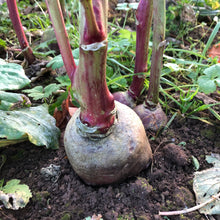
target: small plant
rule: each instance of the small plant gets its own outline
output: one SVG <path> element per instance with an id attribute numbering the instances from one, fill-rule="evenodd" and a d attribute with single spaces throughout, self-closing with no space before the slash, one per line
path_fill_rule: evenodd
<path id="1" fill-rule="evenodd" d="M 114 98 L 119 101 L 133 108 L 137 114 L 138 114 L 142 121 L 146 130 L 150 130 L 154 132 L 158 131 L 162 127 L 166 124 L 167 120 L 166 116 L 159 104 L 159 94 L 160 76 L 162 67 L 163 51 L 165 44 L 165 23 L 166 19 L 165 10 L 165 0 L 161 5 L 161 1 L 140 1 L 139 6 L 136 13 L 137 21 L 137 34 L 136 51 L 136 55 L 134 75 L 132 83 L 127 92 L 118 92 L 114 94 Z M 152 58 L 150 80 L 148 93 L 146 98 L 144 104 L 135 107 L 137 101 L 141 93 L 144 88 L 144 84 L 146 76 L 146 74 L 137 74 L 140 73 L 144 73 L 147 71 L 148 49 L 152 16 L 154 10 L 154 16 L 153 45 Z"/>
<path id="2" fill-rule="evenodd" d="M 160 78 L 162 67 L 163 55 L 163 51 L 166 43 L 165 38 L 165 23 L 166 19 L 165 8 L 165 1 L 161 2 L 162 1 L 154 1 L 154 18 L 153 23 L 154 21 L 153 34 L 153 45 L 152 56 L 151 71 L 150 76 L 149 87 L 146 99 L 145 98 L 144 104 L 135 107 L 134 111 L 138 114 L 142 121 L 146 130 L 150 130 L 156 132 L 166 125 L 167 121 L 167 118 L 161 107 L 159 103 L 159 96 Z"/>
<path id="3" fill-rule="evenodd" d="M 58 0 L 48 0 L 46 1 L 57 39 L 66 70 L 72 84 L 73 93 L 81 108 L 74 114 L 68 124 L 65 132 L 64 143 L 67 155 L 72 166 L 75 171 L 86 183 L 94 185 L 107 184 L 120 181 L 129 176 L 135 175 L 148 165 L 151 160 L 152 155 L 150 146 L 146 136 L 142 122 L 132 109 L 115 101 L 107 86 L 105 77 L 106 71 L 107 49 L 107 14 L 108 0 L 80 0 L 80 38 L 79 63 L 77 67 L 73 58 L 65 27 L 60 5 Z M 143 7 L 143 14 L 145 9 Z"/>

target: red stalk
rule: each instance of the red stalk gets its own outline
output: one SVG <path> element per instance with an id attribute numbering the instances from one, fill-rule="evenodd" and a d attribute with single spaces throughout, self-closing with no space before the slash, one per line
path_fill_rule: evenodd
<path id="1" fill-rule="evenodd" d="M 55 32 L 56 38 L 58 42 L 59 47 L 67 73 L 72 83 L 73 83 L 74 74 L 76 70 L 76 66 L 72 53 L 67 33 L 65 27 L 64 19 L 62 13 L 61 7 L 59 1 L 60 0 L 46 0 L 46 2 L 49 12 L 51 19 Z"/>
<path id="2" fill-rule="evenodd" d="M 153 44 L 152 57 L 151 70 L 150 77 L 149 88 L 147 96 L 145 100 L 145 106 L 150 109 L 155 109 L 159 101 L 159 92 L 160 78 L 162 66 L 163 54 L 165 43 L 165 29 L 166 21 L 165 4 L 165 0 L 161 1 L 162 0 L 154 0 L 154 8 L 153 31 Z"/>
<path id="3" fill-rule="evenodd" d="M 85 18 L 85 19 L 81 24 L 83 34 L 81 36 L 81 44 L 91 44 L 96 42 L 100 42 L 106 39 L 107 35 L 106 30 L 106 23 L 104 20 L 105 13 L 102 11 L 105 10 L 106 4 L 105 2 L 88 0 L 80 0 L 82 6 L 81 11 L 82 15 L 81 18 Z M 86 22 L 85 23 L 85 24 L 82 23 Z M 84 30 L 83 28 L 84 25 Z"/>
<path id="4" fill-rule="evenodd" d="M 115 118 L 114 108 L 115 108 L 113 96 L 111 94 L 108 89 L 105 76 L 106 72 L 107 44 L 107 0 L 98 0 L 88 1 L 82 0 L 81 14 L 81 18 L 80 29 L 81 39 L 79 64 L 75 78 L 74 85 L 73 85 L 76 90 L 76 97 L 80 104 L 81 108 L 80 118 L 81 122 L 91 127 L 97 127 L 97 133 L 104 133 L 111 127 L 114 122 Z"/>
<path id="5" fill-rule="evenodd" d="M 19 14 L 16 2 L 16 0 L 7 0 L 7 5 L 9 10 L 9 14 L 14 28 L 20 44 L 23 53 L 25 58 L 28 62 L 30 64 L 32 64 L 35 60 L 35 56 L 34 56 L 32 51 L 31 48 L 30 48 L 26 37 L 22 26 Z"/>
<path id="6" fill-rule="evenodd" d="M 58 1 L 46 0 L 55 31 L 58 42 L 67 72 L 72 82 L 72 86 L 74 91 L 74 95 L 80 104 L 80 121 L 87 127 L 93 128 L 93 133 L 106 133 L 115 121 L 115 114 L 114 110 L 115 108 L 113 96 L 111 94 L 108 89 L 105 78 L 107 50 L 107 10 L 108 0 L 81 0 L 81 13 L 80 34 L 81 38 L 80 43 L 80 54 L 79 65 L 75 72 L 75 67 L 73 64 L 69 42 L 67 47 L 67 38 L 63 38 L 65 28 L 60 7 Z"/>
<path id="7" fill-rule="evenodd" d="M 150 78 L 149 88 L 147 96 L 143 104 L 135 107 L 134 110 L 138 115 L 141 119 L 145 129 L 154 133 L 158 132 L 167 123 L 167 119 L 166 115 L 163 111 L 159 103 L 159 92 L 160 78 L 162 66 L 163 52 L 165 44 L 165 23 L 166 19 L 165 8 L 165 0 L 154 0 L 153 5 L 153 45 L 152 58 Z"/>
<path id="8" fill-rule="evenodd" d="M 136 11 L 137 26 L 136 30 L 137 34 L 136 47 L 136 53 L 135 66 L 134 73 L 143 73 L 147 71 L 148 50 L 150 34 L 151 25 L 152 21 L 153 7 L 153 0 L 141 0 L 138 6 L 137 13 Z M 144 87 L 144 83 L 146 76 L 144 75 L 134 75 L 132 83 L 129 88 L 128 93 L 135 101 L 139 96 Z"/>

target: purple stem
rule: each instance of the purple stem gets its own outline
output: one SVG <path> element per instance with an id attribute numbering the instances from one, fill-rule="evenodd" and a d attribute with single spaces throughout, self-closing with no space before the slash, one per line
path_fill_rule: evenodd
<path id="1" fill-rule="evenodd" d="M 72 86 L 75 97 L 80 104 L 80 119 L 82 123 L 88 127 L 96 128 L 96 133 L 106 133 L 115 121 L 115 106 L 113 97 L 109 91 L 107 86 L 105 77 L 106 73 L 107 45 L 107 14 L 108 0 L 81 0 L 80 15 L 80 52 L 79 65 L 75 71 L 75 62 L 74 65 L 72 55 L 67 37 L 59 3 L 58 1 L 50 0 L 46 0 L 56 35 L 67 72 L 72 82 Z"/>
<path id="2" fill-rule="evenodd" d="M 26 37 L 22 26 L 19 14 L 16 2 L 16 0 L 7 0 L 7 4 L 9 12 L 10 18 L 12 22 L 14 28 L 20 45 L 25 58 L 28 62 L 30 64 L 32 64 L 35 60 L 35 56 L 34 56 L 32 51 L 31 48 L 30 48 Z"/>
<path id="3" fill-rule="evenodd" d="M 100 42 L 106 39 L 107 33 L 105 32 L 106 24 L 107 23 L 103 23 L 103 16 L 102 12 L 103 4 L 106 4 L 99 1 L 85 0 L 80 0 L 82 6 L 81 11 L 85 19 L 84 22 L 86 23 L 81 25 L 84 26 L 84 30 L 82 30 L 82 34 L 81 43 L 84 44 L 89 44 L 97 42 Z M 81 16 L 81 20 L 83 19 Z"/>
<path id="4" fill-rule="evenodd" d="M 162 66 L 163 57 L 163 53 L 165 45 L 165 31 L 166 19 L 165 4 L 165 0 L 154 0 L 153 25 L 153 45 L 152 56 L 151 71 L 150 75 L 149 88 L 147 96 L 145 100 L 145 105 L 149 108 L 154 109 L 157 105 L 159 101 L 159 92 L 160 78 Z"/>
<path id="5" fill-rule="evenodd" d="M 46 0 L 46 2 L 49 12 L 50 16 L 54 29 L 56 37 L 59 47 L 67 73 L 72 83 L 73 83 L 74 78 L 74 74 L 76 70 L 76 65 L 72 54 L 71 47 L 69 42 L 67 33 L 65 27 L 64 19 L 62 13 L 61 7 L 59 1 L 60 0 Z"/>
<path id="6" fill-rule="evenodd" d="M 151 25 L 152 21 L 153 7 L 153 0 L 141 0 L 138 6 L 138 8 L 136 14 L 137 24 L 137 28 L 136 53 L 135 66 L 134 73 L 145 73 L 147 70 L 148 50 L 150 34 Z M 139 75 L 134 75 L 132 83 L 129 88 L 128 92 L 131 97 L 135 100 L 139 97 L 140 94 L 143 89 L 146 76 L 143 74 Z"/>
<path id="7" fill-rule="evenodd" d="M 74 86 L 76 97 L 80 104 L 81 108 L 80 118 L 82 123 L 86 124 L 90 127 L 97 127 L 98 133 L 106 133 L 109 128 L 111 127 L 115 120 L 115 115 L 114 111 L 115 107 L 113 95 L 109 91 L 106 82 L 106 70 L 107 48 L 107 14 L 108 0 L 96 0 L 90 1 L 81 0 L 81 21 L 80 25 L 81 31 L 80 53 L 79 64 L 75 78 Z"/>

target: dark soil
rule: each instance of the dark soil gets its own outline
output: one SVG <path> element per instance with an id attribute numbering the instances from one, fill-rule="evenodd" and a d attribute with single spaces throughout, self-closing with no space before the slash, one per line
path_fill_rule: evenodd
<path id="1" fill-rule="evenodd" d="M 69 163 L 62 142 L 59 149 L 54 151 L 35 146 L 27 142 L 5 148 L 0 149 L 0 155 L 7 155 L 7 160 L 1 170 L 0 179 L 7 181 L 13 178 L 20 179 L 22 183 L 28 184 L 32 192 L 33 196 L 26 207 L 17 211 L 8 210 L 1 206 L 0 213 L 0 219 L 8 220 L 39 219 L 68 219 L 81 220 L 89 216 L 101 214 L 104 220 L 125 219 L 165 219 L 157 214 L 159 211 L 170 210 L 179 210 L 191 207 L 196 205 L 194 193 L 192 188 L 194 169 L 191 158 L 193 156 L 197 158 L 200 164 L 200 170 L 203 170 L 211 166 L 205 160 L 205 155 L 220 152 L 220 127 L 208 125 L 197 120 L 188 119 L 184 120 L 176 119 L 169 128 L 159 138 L 150 141 L 154 156 L 153 162 L 150 168 L 141 172 L 138 176 L 128 179 L 124 182 L 108 186 L 92 187 L 87 185 L 82 182 L 72 169 Z M 47 167 L 52 164 L 57 165 L 61 167 L 61 172 L 57 181 L 46 179 L 40 172 L 41 168 Z M 168 218 L 170 219 L 207 219 L 197 211 L 183 216 L 174 216 Z"/>

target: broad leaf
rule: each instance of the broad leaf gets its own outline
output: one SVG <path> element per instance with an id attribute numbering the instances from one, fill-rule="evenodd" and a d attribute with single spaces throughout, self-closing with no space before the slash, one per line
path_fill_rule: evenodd
<path id="1" fill-rule="evenodd" d="M 31 89 L 22 90 L 23 92 L 28 93 L 28 94 L 31 98 L 32 96 L 34 100 L 38 100 L 43 98 L 47 98 L 53 94 L 51 93 L 58 91 L 56 90 L 60 89 L 61 85 L 60 85 L 53 83 L 51 84 L 50 84 L 44 88 L 41 86 L 37 86 Z"/>
<path id="2" fill-rule="evenodd" d="M 47 67 L 51 67 L 54 70 L 59 68 L 63 66 L 64 66 L 63 60 L 61 55 L 59 55 L 55 57 L 47 64 Z M 76 64 L 77 66 L 79 62 L 79 48 L 78 48 L 74 50 L 73 49 L 72 54 L 74 58 L 74 60 Z"/>
<path id="3" fill-rule="evenodd" d="M 199 89 L 200 91 L 206 93 L 204 94 L 208 94 L 214 92 L 216 89 L 216 85 L 214 80 L 210 79 L 210 77 L 205 75 L 201 76 L 198 79 Z"/>
<path id="4" fill-rule="evenodd" d="M 44 93 L 45 91 L 44 97 L 46 98 L 52 95 L 54 91 L 55 93 L 59 88 L 60 90 L 61 85 L 60 85 L 53 83 L 51 84 L 50 84 L 44 88 Z"/>
<path id="5" fill-rule="evenodd" d="M 43 98 L 44 96 L 44 90 L 42 86 L 37 86 L 31 89 L 27 89 L 22 91 L 23 92 L 28 93 L 28 94 L 31 98 L 32 96 L 34 100 L 38 100 Z"/>
<path id="6" fill-rule="evenodd" d="M 28 108 L 31 104 L 30 100 L 25 95 L 16 93 L 12 93 L 8 92 L 0 91 L 0 110 L 9 111 L 7 110 L 12 110 L 24 107 L 24 106 L 28 106 Z"/>
<path id="7" fill-rule="evenodd" d="M 29 141 L 38 146 L 46 146 L 47 148 L 51 148 L 55 149 L 58 148 L 59 129 L 55 125 L 55 120 L 48 112 L 47 107 L 43 105 L 44 106 L 32 107 L 15 111 L 4 111 L 0 110 L 0 147 L 19 142 L 29 139 Z"/>
<path id="8" fill-rule="evenodd" d="M 12 180 L 8 181 L 6 185 L 0 189 L 0 199 L 3 203 L 6 208 L 9 209 L 17 210 L 26 206 L 26 205 L 29 201 L 29 200 L 32 196 L 32 194 L 28 186 L 24 184 L 19 184 L 21 180 L 15 179 Z"/>
<path id="9" fill-rule="evenodd" d="M 214 79 L 216 77 L 220 77 L 220 64 L 216 64 L 214 65 L 213 65 L 205 69 L 204 72 L 205 75 L 209 76 L 210 79 Z"/>
<path id="10" fill-rule="evenodd" d="M 63 76 L 59 76 L 55 79 L 62 85 L 60 86 L 71 86 L 71 82 L 68 76 L 69 75 L 65 75 Z"/>
<path id="11" fill-rule="evenodd" d="M 207 156 L 207 162 L 215 164 L 213 165 L 215 166 L 211 168 L 200 172 L 196 172 L 194 178 L 193 187 L 196 197 L 197 204 L 200 204 L 206 202 L 219 193 L 220 185 L 220 155 L 214 155 L 214 154 L 211 156 Z M 200 213 L 211 215 L 216 215 L 220 214 L 220 200 L 217 200 L 217 199 L 212 202 L 203 207 L 203 208 L 199 209 Z"/>
<path id="12" fill-rule="evenodd" d="M 205 93 L 208 94 L 215 91 L 216 89 L 216 84 L 219 85 L 220 79 L 220 64 L 216 64 L 214 65 L 209 67 L 204 70 L 203 73 L 206 75 L 203 75 L 198 78 L 198 82 L 200 91 Z"/>
<path id="13" fill-rule="evenodd" d="M 4 60 L 0 59 L 0 90 L 17 90 L 22 88 L 31 83 L 30 82 L 30 81 L 25 74 L 23 69 L 21 65 L 16 64 L 12 63 L 6 63 Z"/>

